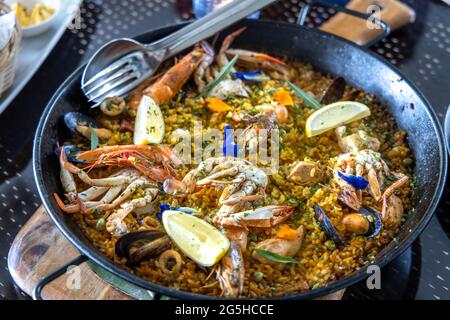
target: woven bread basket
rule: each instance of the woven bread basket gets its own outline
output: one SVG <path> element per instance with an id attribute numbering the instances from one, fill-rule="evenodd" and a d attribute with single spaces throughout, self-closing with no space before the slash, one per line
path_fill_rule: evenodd
<path id="1" fill-rule="evenodd" d="M 16 59 L 20 44 L 21 36 L 20 29 L 17 21 L 13 32 L 11 38 L 4 48 L 0 48 L 0 97 L 10 88 L 13 83 L 14 79 L 15 71 Z M 4 3 L 0 1 L 0 15 L 6 14 L 11 11 L 10 7 L 9 7 Z"/>

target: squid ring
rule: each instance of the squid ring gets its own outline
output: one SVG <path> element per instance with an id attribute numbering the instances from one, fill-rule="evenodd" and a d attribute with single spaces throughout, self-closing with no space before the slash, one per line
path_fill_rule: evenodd
<path id="1" fill-rule="evenodd" d="M 169 249 L 162 253 L 159 258 L 159 265 L 161 269 L 165 274 L 172 275 L 176 275 L 181 271 L 182 263 L 182 257 L 177 251 Z"/>

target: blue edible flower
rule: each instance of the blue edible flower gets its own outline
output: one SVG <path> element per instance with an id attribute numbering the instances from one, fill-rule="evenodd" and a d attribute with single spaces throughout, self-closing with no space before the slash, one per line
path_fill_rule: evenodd
<path id="1" fill-rule="evenodd" d="M 187 214 L 191 214 L 195 213 L 196 214 L 200 214 L 200 212 L 192 208 L 185 207 L 181 207 L 171 206 L 168 204 L 161 203 L 159 206 L 160 208 L 160 212 L 157 213 L 156 216 L 159 220 L 162 220 L 162 213 L 165 211 L 170 210 L 179 211 Z"/>
<path id="2" fill-rule="evenodd" d="M 235 72 L 234 75 L 236 78 L 247 81 L 261 81 L 268 80 L 270 79 L 259 70 L 254 70 L 256 71 L 242 72 Z"/>
<path id="3" fill-rule="evenodd" d="M 369 184 L 367 180 L 360 176 L 356 176 L 351 174 L 344 173 L 340 171 L 337 171 L 339 177 L 349 184 L 350 185 L 357 190 L 363 190 L 367 188 L 368 184 Z"/>
<path id="4" fill-rule="evenodd" d="M 234 144 L 234 135 L 231 126 L 227 125 L 224 129 L 224 135 L 223 150 L 222 150 L 224 155 L 226 156 L 230 156 L 237 157 L 239 148 L 238 144 Z"/>

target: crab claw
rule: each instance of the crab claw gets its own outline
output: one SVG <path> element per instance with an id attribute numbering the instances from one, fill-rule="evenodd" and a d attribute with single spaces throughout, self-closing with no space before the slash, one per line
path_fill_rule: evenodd
<path id="1" fill-rule="evenodd" d="M 255 52 L 239 49 L 226 49 L 226 54 L 230 56 L 234 56 L 239 55 L 238 63 L 246 66 L 263 70 L 267 72 L 275 71 L 285 76 L 289 76 L 289 71 L 286 63 L 278 59 L 263 53 Z"/>
<path id="2" fill-rule="evenodd" d="M 338 192 L 338 197 L 339 201 L 355 211 L 359 212 L 361 205 L 360 201 L 358 197 L 354 191 L 344 189 Z"/>
<path id="3" fill-rule="evenodd" d="M 59 196 L 55 193 L 53 195 L 57 204 L 60 209 L 67 213 L 75 213 L 80 211 L 80 206 L 77 202 L 77 204 L 74 204 L 66 205 Z"/>
<path id="4" fill-rule="evenodd" d="M 265 54 L 260 53 L 256 55 L 256 58 L 259 59 L 267 61 L 272 62 L 285 66 L 287 66 L 287 64 L 283 61 L 279 59 L 278 59 L 266 54 Z"/>
<path id="5" fill-rule="evenodd" d="M 261 62 L 263 61 L 275 63 L 283 66 L 287 66 L 287 64 L 283 61 L 266 54 L 240 49 L 229 49 L 225 52 L 229 55 L 233 55 L 234 56 L 238 54 L 239 54 L 239 59 L 244 60 L 242 61 L 257 63 L 258 61 Z"/>
<path id="6" fill-rule="evenodd" d="M 292 206 L 274 205 L 257 208 L 257 209 L 240 212 L 224 217 L 219 218 L 220 220 L 220 224 L 225 227 L 231 227 L 246 228 L 250 227 L 257 228 L 269 228 L 281 223 L 285 222 L 291 216 L 294 209 Z"/>

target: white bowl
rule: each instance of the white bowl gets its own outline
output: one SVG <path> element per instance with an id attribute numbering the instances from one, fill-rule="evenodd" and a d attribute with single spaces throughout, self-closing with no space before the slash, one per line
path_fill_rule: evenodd
<path id="1" fill-rule="evenodd" d="M 5 2 L 10 6 L 14 3 L 18 2 L 24 6 L 31 11 L 35 5 L 40 3 L 53 9 L 54 9 L 54 14 L 46 20 L 38 24 L 30 26 L 25 27 L 21 27 L 23 37 L 32 37 L 43 33 L 49 29 L 53 24 L 61 12 L 61 0 L 6 0 Z"/>

